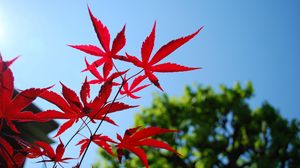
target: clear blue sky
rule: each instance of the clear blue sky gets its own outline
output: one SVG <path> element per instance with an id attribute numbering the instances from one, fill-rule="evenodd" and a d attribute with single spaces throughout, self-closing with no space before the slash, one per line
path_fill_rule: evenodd
<path id="1" fill-rule="evenodd" d="M 145 2 L 136 0 L 128 1 L 57 1 L 17 1 L 1 0 L 0 5 L 0 50 L 5 59 L 9 59 L 21 54 L 21 58 L 12 66 L 15 77 L 15 84 L 17 88 L 22 89 L 33 87 L 45 87 L 53 84 L 57 84 L 53 90 L 60 92 L 59 80 L 63 82 L 68 86 L 78 92 L 81 84 L 86 74 L 80 72 L 84 67 L 84 54 L 69 47 L 65 44 L 98 44 L 87 10 L 87 2 L 94 14 L 106 24 L 114 37 L 126 22 L 127 44 L 124 51 L 134 54 L 139 54 L 141 43 L 151 30 L 153 23 L 157 21 L 156 49 L 170 40 L 192 33 L 201 26 L 205 26 L 203 31 L 196 37 L 173 54 L 166 60 L 190 66 L 199 66 L 204 68 L 203 70 L 184 73 L 158 75 L 165 92 L 171 95 L 181 95 L 184 86 L 192 83 L 207 85 L 211 85 L 216 88 L 220 83 L 230 86 L 239 81 L 244 85 L 249 79 L 253 82 L 256 93 L 251 103 L 254 108 L 267 100 L 279 110 L 285 118 L 300 118 L 299 111 L 300 97 L 300 81 L 299 77 L 300 67 L 300 24 L 299 20 L 300 12 L 300 2 L 295 0 L 284 1 L 276 0 L 262 0 L 242 1 L 238 0 L 224 1 L 208 0 L 204 1 L 200 0 L 179 1 L 169 0 L 153 0 Z M 139 108 L 113 116 L 121 127 L 103 127 L 103 132 L 115 137 L 115 131 L 121 132 L 132 124 L 134 114 Z M 128 103 L 150 106 L 152 92 L 159 91 L 153 87 L 139 94 L 144 98 Z M 97 149 L 94 145 L 86 159 L 83 167 L 87 167 L 96 160 L 95 153 Z M 45 102 L 39 100 L 37 104 L 44 109 L 54 108 Z M 41 164 L 33 164 L 34 161 L 29 161 L 25 167 L 41 167 Z M 72 131 L 68 130 L 62 138 L 70 136 Z M 68 151 L 67 154 L 74 154 L 74 151 Z"/>

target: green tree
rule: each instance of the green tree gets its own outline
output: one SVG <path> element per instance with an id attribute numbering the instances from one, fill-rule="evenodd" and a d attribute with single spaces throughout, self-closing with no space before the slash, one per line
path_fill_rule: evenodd
<path id="1" fill-rule="evenodd" d="M 300 140 L 299 133 L 300 123 L 295 119 L 289 121 L 283 118 L 275 108 L 266 102 L 254 110 L 252 110 L 249 104 L 249 100 L 253 95 L 254 90 L 250 81 L 244 89 L 238 82 L 232 89 L 222 85 L 220 87 L 220 93 L 215 92 L 211 87 L 205 87 L 199 86 L 196 88 L 186 87 L 183 97 L 170 97 L 165 94 L 155 96 L 151 107 L 142 110 L 142 113 L 136 115 L 135 121 L 135 125 L 149 125 L 181 130 L 177 135 L 172 134 L 161 137 L 161 139 L 167 142 L 180 152 L 184 156 L 180 157 L 169 152 L 158 150 L 147 150 L 148 158 L 150 167 L 157 168 L 177 168 L 236 167 L 300 167 Z M 103 158 L 97 165 L 108 168 L 116 167 L 120 167 L 119 163 L 104 152 L 100 151 Z M 124 163 L 124 167 L 143 167 L 138 158 L 132 154 L 127 154 Z"/>

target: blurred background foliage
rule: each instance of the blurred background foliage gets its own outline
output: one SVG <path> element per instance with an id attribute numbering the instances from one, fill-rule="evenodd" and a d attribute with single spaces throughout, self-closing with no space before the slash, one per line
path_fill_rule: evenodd
<path id="1" fill-rule="evenodd" d="M 219 94 L 211 86 L 205 87 L 200 85 L 196 87 L 186 87 L 183 96 L 179 97 L 171 97 L 166 94 L 155 95 L 151 107 L 143 109 L 141 113 L 135 114 L 135 126 L 156 126 L 173 129 L 182 130 L 177 134 L 168 134 L 156 138 L 166 141 L 184 156 L 180 157 L 172 153 L 161 150 L 151 149 L 145 148 L 147 153 L 150 167 L 157 168 L 187 168 L 228 167 L 300 167 L 300 141 L 299 132 L 300 124 L 296 119 L 288 120 L 283 118 L 275 108 L 267 102 L 263 102 L 262 105 L 254 110 L 250 107 L 249 100 L 254 95 L 254 91 L 251 81 L 243 88 L 239 82 L 232 88 L 221 85 Z M 116 158 L 109 155 L 100 149 L 101 160 L 95 164 L 95 167 L 116 168 L 120 166 Z M 143 167 L 138 158 L 133 154 L 127 153 L 120 167 Z"/>

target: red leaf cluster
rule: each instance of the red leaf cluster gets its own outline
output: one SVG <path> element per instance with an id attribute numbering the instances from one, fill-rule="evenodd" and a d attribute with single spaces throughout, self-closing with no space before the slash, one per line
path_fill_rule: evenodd
<path id="1" fill-rule="evenodd" d="M 174 149 L 165 142 L 152 138 L 152 136 L 168 133 L 174 133 L 178 131 L 156 127 L 143 128 L 139 127 L 127 129 L 123 137 L 117 134 L 118 142 L 98 132 L 101 125 L 105 121 L 113 125 L 118 125 L 110 118 L 110 114 L 133 108 L 138 106 L 125 104 L 121 100 L 126 97 L 134 99 L 141 98 L 135 94 L 151 85 L 143 83 L 148 79 L 153 84 L 161 90 L 163 90 L 155 73 L 178 72 L 194 70 L 200 68 L 189 67 L 169 62 L 159 63 L 165 58 L 197 35 L 203 27 L 189 35 L 171 41 L 159 48 L 154 55 L 152 54 L 155 42 L 156 24 L 155 23 L 149 36 L 146 37 L 141 47 L 141 59 L 126 52 L 120 54 L 126 43 L 125 25 L 116 36 L 111 45 L 111 37 L 108 28 L 98 19 L 93 14 L 89 8 L 88 10 L 90 18 L 100 44 L 100 47 L 91 44 L 85 45 L 68 45 L 85 53 L 98 58 L 90 64 L 86 58 L 84 59 L 86 67 L 83 71 L 91 73 L 96 79 L 89 80 L 85 78 L 80 90 L 78 94 L 61 82 L 62 92 L 59 94 L 49 89 L 52 87 L 44 88 L 32 88 L 21 91 L 19 94 L 13 97 L 14 85 L 14 78 L 9 66 L 18 58 L 8 61 L 3 61 L 0 54 L 0 119 L 1 121 L 0 130 L 4 122 L 14 133 L 20 133 L 13 122 L 43 122 L 55 119 L 66 120 L 60 127 L 54 137 L 58 137 L 67 130 L 77 123 L 81 121 L 81 126 L 68 141 L 65 146 L 59 137 L 60 142 L 55 150 L 47 143 L 40 141 L 30 144 L 24 142 L 19 144 L 23 149 L 19 151 L 15 151 L 1 133 L 0 139 L 0 157 L 7 161 L 8 167 L 19 167 L 24 162 L 24 155 L 29 158 L 43 157 L 40 162 L 53 162 L 54 165 L 64 163 L 68 160 L 73 158 L 63 156 L 67 147 L 76 135 L 80 135 L 85 136 L 76 144 L 80 147 L 79 156 L 80 160 L 75 167 L 80 167 L 80 166 L 91 143 L 95 143 L 111 155 L 115 155 L 112 149 L 112 144 L 117 148 L 116 152 L 120 162 L 121 162 L 124 150 L 134 153 L 140 158 L 145 167 L 148 167 L 147 155 L 141 147 L 146 146 L 168 150 L 179 155 Z M 58 109 L 49 109 L 36 114 L 23 110 L 34 101 L 38 97 L 39 97 L 56 106 Z M 132 74 L 129 69 L 120 71 L 115 65 L 115 61 L 120 61 L 136 67 L 141 71 Z M 98 86 L 99 90 L 95 97 L 91 98 L 91 84 Z M 90 135 L 86 136 L 80 133 L 84 128 L 88 129 Z M 96 129 L 92 130 L 90 124 L 96 124 Z"/>

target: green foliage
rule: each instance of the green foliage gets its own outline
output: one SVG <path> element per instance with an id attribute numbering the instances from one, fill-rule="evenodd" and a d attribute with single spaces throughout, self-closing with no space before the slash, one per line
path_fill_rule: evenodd
<path id="1" fill-rule="evenodd" d="M 230 167 L 300 167 L 300 141 L 299 132 L 300 126 L 299 121 L 294 119 L 290 121 L 283 118 L 276 109 L 266 102 L 256 109 L 252 110 L 249 105 L 249 99 L 253 96 L 254 90 L 250 82 L 243 89 L 239 83 L 232 88 L 220 85 L 221 92 L 217 93 L 210 87 L 205 87 L 199 86 L 196 88 L 186 87 L 182 97 L 170 97 L 166 94 L 160 95 L 155 95 L 152 106 L 142 110 L 142 113 L 136 115 L 135 121 L 135 125 L 149 125 L 181 130 L 178 134 L 169 134 L 161 136 L 161 139 L 167 142 L 183 155 L 181 158 L 174 154 L 161 150 L 147 150 L 148 158 L 150 167 L 175 168 L 183 168 Z M 102 150 L 101 154 L 104 160 L 100 162 L 101 167 L 111 168 L 121 166 Z M 123 163 L 124 167 L 142 167 L 138 158 L 131 154 L 127 154 L 126 159 Z"/>

